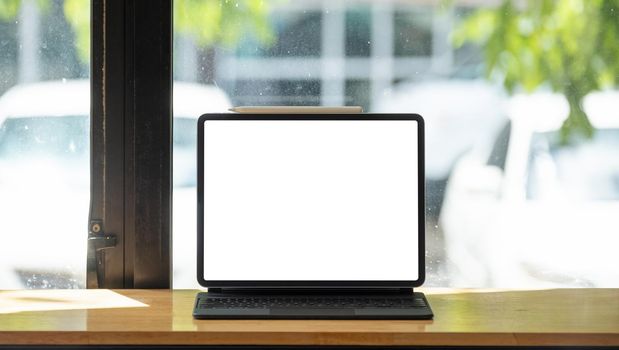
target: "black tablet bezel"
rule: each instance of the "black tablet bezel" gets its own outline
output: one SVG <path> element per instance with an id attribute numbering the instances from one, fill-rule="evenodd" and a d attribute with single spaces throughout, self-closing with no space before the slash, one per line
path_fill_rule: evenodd
<path id="1" fill-rule="evenodd" d="M 209 288 L 345 288 L 411 288 L 421 286 L 425 279 L 425 173 L 424 122 L 422 117 L 417 114 L 278 114 L 239 114 L 228 113 L 224 114 L 205 114 L 200 117 L 197 124 L 198 130 L 197 157 L 197 246 L 197 280 L 201 286 Z M 308 281 L 294 280 L 266 280 L 252 281 L 248 280 L 238 281 L 227 280 L 210 281 L 204 280 L 204 223 L 203 219 L 204 167 L 204 124 L 209 120 L 250 120 L 255 121 L 292 120 L 314 120 L 318 121 L 333 120 L 370 120 L 407 120 L 416 121 L 418 126 L 418 185 L 419 189 L 418 198 L 418 228 L 419 232 L 418 241 L 418 279 L 409 281 L 326 281 L 312 280 Z"/>

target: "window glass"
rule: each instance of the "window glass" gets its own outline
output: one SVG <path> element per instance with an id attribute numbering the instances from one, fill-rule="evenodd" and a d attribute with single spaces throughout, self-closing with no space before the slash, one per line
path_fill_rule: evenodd
<path id="1" fill-rule="evenodd" d="M 432 52 L 432 9 L 427 7 L 416 6 L 411 9 L 400 9 L 393 12 L 394 39 L 394 56 L 429 56 Z"/>
<path id="2" fill-rule="evenodd" d="M 267 57 L 282 57 L 297 56 L 301 57 L 316 56 L 320 56 L 321 52 L 321 34 L 320 30 L 322 23 L 322 13 L 319 11 L 299 11 L 297 12 L 292 12 L 274 13 L 272 22 L 276 33 L 276 41 L 269 47 L 267 47 L 263 55 Z M 263 46 L 258 43 L 259 48 Z"/>
<path id="3" fill-rule="evenodd" d="M 495 140 L 490 154 L 486 164 L 498 167 L 502 171 L 506 170 L 505 169 L 506 160 L 507 156 L 507 152 L 509 148 L 509 141 L 511 130 L 511 124 L 512 123 L 508 122 L 498 135 Z"/>
<path id="4" fill-rule="evenodd" d="M 355 56 L 367 57 L 371 54 L 370 50 L 371 44 L 371 14 L 369 6 L 351 7 L 351 8 L 346 11 L 345 21 L 345 33 L 346 31 L 345 48 L 346 56 L 354 57 Z"/>
<path id="5" fill-rule="evenodd" d="M 370 98 L 369 94 L 370 90 L 370 81 L 366 79 L 365 80 L 359 79 L 351 79 L 345 81 L 345 101 L 349 101 L 348 105 L 352 104 L 361 106 L 364 110 L 368 109 L 370 102 Z"/>
<path id="6" fill-rule="evenodd" d="M 597 132 L 592 140 L 582 140 L 572 145 L 564 146 L 560 144 L 558 132 L 537 133 L 533 135 L 529 152 L 530 159 L 527 177 L 527 199 L 536 200 L 560 199 L 574 201 L 619 201 L 619 156 L 619 129 L 602 129 Z"/>
<path id="7" fill-rule="evenodd" d="M 87 222 L 89 203 L 89 89 L 90 2 L 85 0 L 44 1 L 23 0 L 19 1 L 4 1 L 0 7 L 0 233 L 4 240 L 0 247 L 0 289 L 43 288 L 85 288 Z"/>
<path id="8" fill-rule="evenodd" d="M 616 112 L 619 108 L 617 86 L 619 46 L 608 38 L 617 36 L 616 9 L 582 1 L 386 1 L 371 0 L 219 1 L 203 1 L 175 0 L 175 80 L 218 90 L 230 105 L 359 105 L 367 112 L 420 113 L 426 120 L 426 286 L 483 287 L 522 287 L 619 286 L 619 276 L 609 247 L 619 246 L 619 224 L 612 214 L 618 204 L 617 191 L 616 143 Z M 188 180 L 183 187 L 175 179 L 174 204 L 174 287 L 195 287 L 195 180 Z M 205 112 L 226 110 L 227 104 L 204 103 L 194 115 L 180 115 L 182 106 L 174 100 L 176 132 L 196 132 L 181 125 L 181 117 L 194 118 Z M 191 4 L 204 6 L 205 11 L 180 11 Z M 596 231 L 594 238 L 583 243 L 582 232 Z M 195 176 L 195 165 L 188 161 L 186 167 L 188 176 Z M 178 164 L 180 145 L 175 144 L 175 168 Z M 204 21 L 209 12 L 219 20 Z"/>

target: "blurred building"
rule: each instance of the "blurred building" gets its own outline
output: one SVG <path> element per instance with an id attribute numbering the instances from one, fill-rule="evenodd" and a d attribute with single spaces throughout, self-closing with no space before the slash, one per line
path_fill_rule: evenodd
<path id="1" fill-rule="evenodd" d="M 446 5 L 440 1 L 328 1 L 297 0 L 286 2 L 272 2 L 270 17 L 276 39 L 269 46 L 248 38 L 240 42 L 232 49 L 220 48 L 205 50 L 196 46 L 191 38 L 176 36 L 175 41 L 175 78 L 182 80 L 192 80 L 217 84 L 231 95 L 236 105 L 362 105 L 367 112 L 398 82 L 457 77 L 479 77 L 481 59 L 477 49 L 468 47 L 455 50 L 450 43 L 450 34 L 455 24 L 472 8 Z"/>

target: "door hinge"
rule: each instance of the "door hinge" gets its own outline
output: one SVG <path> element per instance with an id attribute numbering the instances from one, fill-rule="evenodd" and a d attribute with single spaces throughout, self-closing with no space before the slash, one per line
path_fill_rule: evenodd
<path id="1" fill-rule="evenodd" d="M 107 249 L 114 248 L 117 244 L 117 238 L 115 235 L 105 233 L 102 220 L 92 220 L 89 222 L 88 243 L 87 268 L 87 288 L 101 288 L 105 287 L 105 256 L 104 251 Z"/>

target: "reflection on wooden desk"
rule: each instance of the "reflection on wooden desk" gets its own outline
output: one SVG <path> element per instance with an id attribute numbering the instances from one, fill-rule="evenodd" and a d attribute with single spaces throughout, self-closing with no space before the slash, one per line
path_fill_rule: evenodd
<path id="1" fill-rule="evenodd" d="M 0 291 L 0 314 L 14 313 L 18 312 L 33 311 L 74 310 L 117 308 L 148 307 L 148 305 L 109 290 L 102 289 L 98 290 L 20 290 Z"/>
<path id="2" fill-rule="evenodd" d="M 58 309 L 4 313 L 0 314 L 0 344 L 120 344 L 285 345 L 553 345 L 619 345 L 619 289 L 566 289 L 533 291 L 426 289 L 426 293 L 435 313 L 435 319 L 431 321 L 352 320 L 348 321 L 312 320 L 193 320 L 191 313 L 196 291 L 142 290 L 119 290 L 114 292 L 99 290 L 53 292 L 66 293 L 65 297 L 89 295 L 98 299 L 95 303 L 73 304 L 73 310 Z M 55 304 L 50 300 L 38 300 L 31 304 Z M 6 302 L 0 297 L 0 308 Z M 55 299 L 51 292 L 47 298 Z"/>

